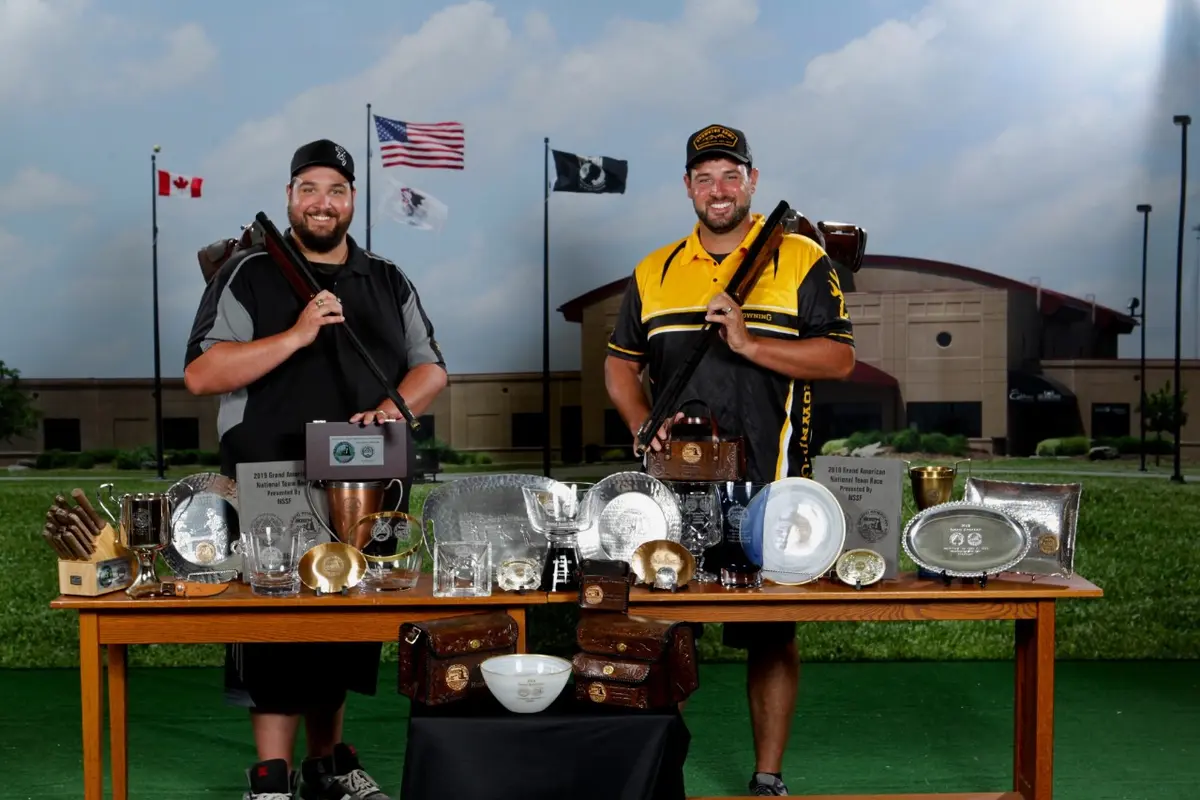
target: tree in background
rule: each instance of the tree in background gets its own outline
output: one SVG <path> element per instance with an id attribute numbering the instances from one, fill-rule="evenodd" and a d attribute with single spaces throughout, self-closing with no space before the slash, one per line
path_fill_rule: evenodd
<path id="1" fill-rule="evenodd" d="M 1147 393 L 1145 410 L 1139 406 L 1139 411 L 1145 418 L 1147 431 L 1156 434 L 1156 441 L 1161 443 L 1163 432 L 1174 432 L 1176 425 L 1176 411 L 1174 394 L 1170 380 L 1164 386 L 1154 393 Z M 1188 416 L 1186 411 L 1187 389 L 1180 391 L 1179 428 L 1187 424 Z M 1160 464 L 1159 448 L 1155 449 L 1155 466 Z M 1174 446 L 1178 447 L 1179 443 L 1175 441 Z"/>
<path id="2" fill-rule="evenodd" d="M 0 440 L 10 442 L 14 438 L 36 430 L 41 413 L 33 405 L 31 399 L 20 386 L 20 374 L 17 369 L 8 367 L 0 360 Z"/>

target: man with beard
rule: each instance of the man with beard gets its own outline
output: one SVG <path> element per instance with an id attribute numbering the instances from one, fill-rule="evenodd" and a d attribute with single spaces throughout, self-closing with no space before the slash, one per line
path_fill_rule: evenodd
<path id="1" fill-rule="evenodd" d="M 723 436 L 743 438 L 747 453 L 747 480 L 760 484 L 791 476 L 811 477 L 810 450 L 811 380 L 844 380 L 856 365 L 852 329 L 834 266 L 819 244 L 801 235 L 786 235 L 774 262 L 770 264 L 740 307 L 723 291 L 766 219 L 749 211 L 758 176 L 743 132 L 723 125 L 711 125 L 692 135 L 687 144 L 684 184 L 699 221 L 690 235 L 654 251 L 638 264 L 629 283 L 608 346 L 604 372 L 609 397 L 631 431 L 637 434 L 652 408 L 642 389 L 642 371 L 648 368 L 652 391 L 670 379 L 693 351 L 695 335 L 707 321 L 721 326 L 720 338 L 705 355 L 681 398 L 683 402 L 698 400 L 709 406 Z M 786 795 L 781 766 L 795 705 L 799 668 L 795 623 L 725 623 L 724 644 L 747 650 L 747 686 L 756 762 L 749 789 L 756 796 Z M 660 430 L 650 446 L 660 451 L 669 423 Z"/>
<path id="2" fill-rule="evenodd" d="M 414 285 L 395 264 L 363 249 L 347 233 L 354 217 L 354 163 L 346 149 L 326 139 L 300 146 L 293 158 L 286 192 L 289 229 L 284 232 L 307 262 L 322 291 L 303 304 L 260 245 L 235 252 L 208 284 L 200 304 L 186 352 L 185 384 L 194 395 L 221 395 L 218 421 L 222 474 L 235 478 L 238 463 L 305 459 L 305 424 L 314 420 L 346 419 L 367 426 L 400 419 L 399 411 L 337 326 L 348 320 L 384 375 L 389 376 L 414 414 L 423 413 L 448 381 L 444 362 Z M 361 767 L 354 749 L 341 740 L 346 693 L 375 694 L 381 643 L 312 644 L 232 644 L 226 650 L 226 694 L 233 703 L 249 707 L 258 760 L 247 772 L 249 787 L 244 800 L 290 800 L 298 787 L 300 800 L 389 800 Z M 305 723 L 307 752 L 298 775 L 292 770 L 293 747 L 301 720 Z M 407 510 L 407 481 L 401 508 Z"/>

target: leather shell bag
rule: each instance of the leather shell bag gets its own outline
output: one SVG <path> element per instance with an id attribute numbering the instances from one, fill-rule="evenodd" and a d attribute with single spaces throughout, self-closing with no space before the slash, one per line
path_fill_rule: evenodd
<path id="1" fill-rule="evenodd" d="M 576 699 L 627 708 L 658 709 L 672 707 L 689 697 L 699 686 L 693 627 L 685 622 L 652 620 L 640 617 L 610 614 L 589 614 L 582 617 L 577 629 L 577 643 L 581 650 L 573 659 Z"/>
<path id="2" fill-rule="evenodd" d="M 718 424 L 710 409 L 700 401 L 691 401 L 682 405 L 680 410 L 694 404 L 703 406 L 708 413 L 707 417 L 685 417 L 668 426 L 666 442 L 661 450 L 649 450 L 646 454 L 646 472 L 659 480 L 689 482 L 735 481 L 743 480 L 746 470 L 746 455 L 743 441 L 739 438 L 721 438 L 718 434 Z M 706 438 L 681 439 L 674 437 L 674 428 L 684 426 L 702 426 L 709 429 L 711 435 Z"/>
<path id="3" fill-rule="evenodd" d="M 590 611 L 600 611 L 625 613 L 628 609 L 630 591 L 632 580 L 630 566 L 627 562 L 585 559 L 580 562 L 579 604 L 582 609 Z"/>
<path id="4" fill-rule="evenodd" d="M 462 699 L 487 690 L 479 665 L 488 658 L 515 653 L 519 632 L 517 622 L 505 612 L 495 612 L 454 617 L 438 620 L 404 623 L 399 632 L 398 692 L 412 700 L 427 705 L 438 705 Z"/>

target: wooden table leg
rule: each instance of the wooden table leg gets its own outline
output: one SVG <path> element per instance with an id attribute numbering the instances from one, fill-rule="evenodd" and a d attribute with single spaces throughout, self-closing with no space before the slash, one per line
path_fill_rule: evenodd
<path id="1" fill-rule="evenodd" d="M 104 770 L 102 758 L 103 712 L 102 661 L 99 640 L 99 622 L 97 613 L 81 611 L 79 615 L 80 634 L 79 639 L 79 655 L 81 686 L 82 728 L 82 753 L 84 780 L 84 800 L 102 800 Z"/>
<path id="2" fill-rule="evenodd" d="M 1016 619 L 1014 788 L 1024 800 L 1051 800 L 1053 787 L 1054 670 L 1055 664 L 1055 601 L 1038 601 L 1036 619 Z"/>
<path id="3" fill-rule="evenodd" d="M 505 610 L 516 622 L 518 626 L 518 637 L 516 647 L 516 653 L 525 653 L 527 644 L 526 631 L 526 609 L 523 606 L 519 607 L 511 607 Z"/>
<path id="4" fill-rule="evenodd" d="M 128 793 L 127 720 L 127 653 L 125 644 L 110 644 L 106 646 L 108 659 L 108 692 L 109 738 L 111 765 L 111 779 L 113 800 L 127 800 Z"/>

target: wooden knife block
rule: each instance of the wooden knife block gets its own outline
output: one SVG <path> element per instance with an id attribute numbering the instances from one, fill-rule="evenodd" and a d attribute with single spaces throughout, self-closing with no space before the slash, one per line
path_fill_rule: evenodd
<path id="1" fill-rule="evenodd" d="M 95 540 L 96 550 L 88 560 L 58 560 L 59 590 L 62 595 L 87 596 L 97 596 L 127 589 L 136 577 L 138 565 L 136 556 L 117 541 L 116 533 L 110 524 L 106 524 Z"/>

